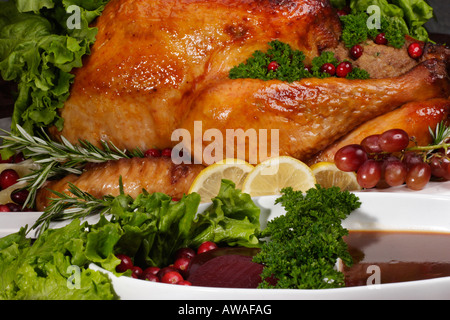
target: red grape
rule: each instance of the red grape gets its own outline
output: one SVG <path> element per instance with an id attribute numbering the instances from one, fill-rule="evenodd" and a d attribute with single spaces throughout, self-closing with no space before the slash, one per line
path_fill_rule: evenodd
<path id="1" fill-rule="evenodd" d="M 412 166 L 411 166 L 408 172 L 406 179 L 406 183 L 407 187 L 413 190 L 422 190 L 427 185 L 431 178 L 431 170 L 430 166 L 426 163 L 419 163 Z"/>
<path id="2" fill-rule="evenodd" d="M 380 135 L 379 140 L 380 147 L 383 151 L 391 153 L 396 152 L 400 152 L 404 150 L 408 147 L 409 143 L 409 136 L 404 130 L 400 129 L 393 129 L 387 131 Z"/>
<path id="3" fill-rule="evenodd" d="M 437 178 L 443 178 L 446 174 L 447 170 L 447 166 L 449 161 L 443 154 L 437 153 L 430 158 L 429 163 L 431 170 L 432 175 Z"/>
<path id="4" fill-rule="evenodd" d="M 341 171 L 348 172 L 354 172 L 358 170 L 363 163 L 367 161 L 368 157 L 362 146 L 357 144 L 354 144 L 343 147 L 335 154 L 334 160 L 336 165 Z"/>
<path id="5" fill-rule="evenodd" d="M 368 160 L 357 170 L 357 178 L 359 185 L 363 188 L 369 189 L 374 187 L 380 182 L 381 178 L 381 163 L 377 161 L 373 160 Z"/>
<path id="6" fill-rule="evenodd" d="M 407 152 L 405 154 L 404 153 L 403 162 L 407 165 L 408 169 L 414 165 L 417 164 L 423 163 L 423 157 L 420 155 L 414 152 Z"/>
<path id="7" fill-rule="evenodd" d="M 450 180 L 450 163 L 446 163 L 445 167 L 446 169 L 446 171 L 443 177 L 444 179 L 449 180 Z"/>
<path id="8" fill-rule="evenodd" d="M 397 161 L 387 161 L 384 166 L 384 179 L 388 185 L 392 187 L 399 186 L 405 183 L 408 170 L 407 169 L 406 165 L 399 160 Z"/>
<path id="9" fill-rule="evenodd" d="M 373 135 L 366 137 L 361 143 L 361 145 L 366 152 L 375 154 L 376 153 L 380 153 L 383 151 L 380 146 L 379 141 L 380 135 Z"/>

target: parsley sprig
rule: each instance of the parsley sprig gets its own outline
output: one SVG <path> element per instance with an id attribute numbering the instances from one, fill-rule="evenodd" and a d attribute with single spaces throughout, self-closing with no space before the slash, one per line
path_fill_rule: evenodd
<path id="1" fill-rule="evenodd" d="M 341 287 L 345 285 L 343 273 L 335 269 L 336 262 L 339 257 L 347 266 L 351 266 L 353 262 L 347 246 L 342 237 L 349 233 L 342 225 L 342 221 L 352 212 L 360 207 L 361 203 L 355 195 L 349 192 L 343 192 L 338 188 L 332 188 L 326 189 L 319 186 L 304 193 L 287 188 L 282 191 L 283 195 L 276 201 L 286 209 L 286 214 L 272 220 L 262 232 L 262 237 L 269 237 L 269 241 L 264 244 L 260 253 L 255 256 L 254 262 L 265 264 L 262 275 L 263 281 L 259 287 L 264 288 L 316 289 Z M 273 279 L 277 280 L 275 285 Z"/>
<path id="2" fill-rule="evenodd" d="M 405 36 L 408 32 L 407 28 L 398 21 L 400 20 L 385 16 L 381 16 L 381 20 L 380 29 L 372 28 L 374 29 L 369 29 L 367 25 L 368 15 L 364 12 L 341 16 L 340 18 L 343 24 L 342 39 L 346 47 L 350 48 L 358 44 L 363 43 L 368 39 L 373 39 L 380 33 L 384 33 L 389 45 L 396 48 L 402 48 L 405 43 Z"/>
<path id="3" fill-rule="evenodd" d="M 321 55 L 313 59 L 310 71 L 306 68 L 304 63 L 305 57 L 304 53 L 298 50 L 294 50 L 289 44 L 276 40 L 269 43 L 270 48 L 266 52 L 258 51 L 254 52 L 251 58 L 230 70 L 229 79 L 258 79 L 266 81 L 275 79 L 291 83 L 306 78 L 326 78 L 331 76 L 327 73 L 321 72 L 321 68 L 325 63 L 330 63 L 337 67 L 338 62 L 333 52 L 323 51 Z M 354 67 L 347 77 L 349 79 L 369 79 L 370 75 L 367 71 Z M 272 62 L 277 62 L 279 66 L 277 70 L 269 70 L 268 65 Z"/>

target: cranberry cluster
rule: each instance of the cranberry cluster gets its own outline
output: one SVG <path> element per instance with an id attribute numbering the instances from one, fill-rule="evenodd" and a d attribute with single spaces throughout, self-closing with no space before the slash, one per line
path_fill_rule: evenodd
<path id="1" fill-rule="evenodd" d="M 116 272 L 121 273 L 131 270 L 132 272 L 131 276 L 132 278 L 155 282 L 183 285 L 193 285 L 185 279 L 189 267 L 192 260 L 196 255 L 218 248 L 217 244 L 207 241 L 200 245 L 196 252 L 193 248 L 180 248 L 175 255 L 175 260 L 173 264 L 162 268 L 156 267 L 149 267 L 143 270 L 141 267 L 135 265 L 129 256 L 121 254 L 117 254 L 116 257 L 120 259 L 121 263 L 116 268 Z"/>
<path id="2" fill-rule="evenodd" d="M 30 211 L 30 209 L 26 208 L 24 210 L 23 206 L 29 194 L 29 191 L 25 189 L 19 189 L 11 193 L 11 202 L 6 204 L 0 205 L 0 212 L 11 212 Z M 4 169 L 0 174 L 0 190 L 4 190 L 16 184 L 20 178 L 18 173 L 13 169 Z M 17 164 L 24 161 L 25 159 L 22 153 L 19 153 L 4 161 L 0 155 L 0 163 L 13 163 Z"/>

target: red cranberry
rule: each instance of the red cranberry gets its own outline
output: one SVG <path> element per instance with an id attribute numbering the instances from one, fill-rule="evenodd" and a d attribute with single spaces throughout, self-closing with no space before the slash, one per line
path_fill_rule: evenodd
<path id="1" fill-rule="evenodd" d="M 8 206 L 9 210 L 9 212 L 22 212 L 23 210 L 22 206 L 19 205 L 15 203 L 7 203 L 9 204 L 5 204 Z"/>
<path id="2" fill-rule="evenodd" d="M 267 67 L 269 71 L 277 71 L 279 67 L 279 65 L 276 61 L 272 61 L 274 62 L 269 63 L 268 67 Z"/>
<path id="3" fill-rule="evenodd" d="M 8 206 L 6 205 L 0 205 L 0 212 L 10 212 L 10 210 Z"/>
<path id="4" fill-rule="evenodd" d="M 336 70 L 336 75 L 339 77 L 344 78 L 351 72 L 353 68 L 351 63 L 346 61 L 339 64 Z"/>
<path id="5" fill-rule="evenodd" d="M 360 45 L 355 45 L 351 48 L 350 53 L 351 57 L 355 60 L 359 59 L 362 55 L 364 51 L 363 47 Z"/>
<path id="6" fill-rule="evenodd" d="M 160 280 L 156 275 L 152 274 L 148 274 L 150 273 L 143 275 L 142 278 L 144 280 L 152 282 L 160 282 Z"/>
<path id="7" fill-rule="evenodd" d="M 134 266 L 131 268 L 132 272 L 131 276 L 136 279 L 140 279 L 141 278 L 143 274 L 143 270 L 139 267 L 138 266 Z"/>
<path id="8" fill-rule="evenodd" d="M 310 73 L 312 73 L 312 66 L 308 65 L 306 65 L 305 67 L 304 65 L 304 70 Z"/>
<path id="9" fill-rule="evenodd" d="M 162 279 L 166 273 L 173 272 L 178 272 L 178 269 L 177 269 L 172 266 L 167 266 L 169 267 L 165 267 L 161 269 L 160 270 L 157 274 L 158 277 L 161 281 Z"/>
<path id="10" fill-rule="evenodd" d="M 342 9 L 340 10 L 338 10 L 337 13 L 339 17 L 348 15 L 347 11 L 346 11 Z"/>
<path id="11" fill-rule="evenodd" d="M 377 35 L 374 41 L 375 41 L 376 44 L 383 45 L 387 45 L 388 42 L 385 36 L 385 33 L 381 33 Z"/>
<path id="12" fill-rule="evenodd" d="M 3 160 L 1 154 L 0 157 L 0 163 L 12 163 L 13 161 L 13 157 L 11 157 L 8 159 Z"/>
<path id="13" fill-rule="evenodd" d="M 160 270 L 160 268 L 156 267 L 149 267 L 147 268 L 143 271 L 143 275 L 142 275 L 144 279 L 146 276 L 147 275 L 154 275 L 156 276 Z"/>
<path id="14" fill-rule="evenodd" d="M 410 44 L 408 48 L 408 53 L 411 58 L 416 59 L 420 58 L 423 54 L 423 50 L 420 44 L 416 42 L 411 44 Z"/>
<path id="15" fill-rule="evenodd" d="M 17 153 L 14 157 L 14 163 L 20 163 L 26 160 L 24 155 L 21 151 L 20 153 Z"/>
<path id="16" fill-rule="evenodd" d="M 186 280 L 183 280 L 179 282 L 178 285 L 192 286 L 192 283 Z"/>
<path id="17" fill-rule="evenodd" d="M 22 205 L 25 203 L 29 195 L 29 191 L 25 189 L 18 189 L 20 190 L 13 191 L 11 194 L 11 200 L 16 203 Z"/>
<path id="18" fill-rule="evenodd" d="M 18 179 L 20 178 L 18 174 L 15 170 L 11 169 L 5 169 L 0 175 L 0 186 L 2 189 L 6 189 L 13 185 L 17 183 Z"/>
<path id="19" fill-rule="evenodd" d="M 144 153 L 145 158 L 146 157 L 153 158 L 157 158 L 161 157 L 161 151 L 157 149 L 150 149 L 148 150 Z"/>
<path id="20" fill-rule="evenodd" d="M 161 152 L 161 156 L 170 158 L 172 155 L 172 150 L 171 148 L 167 148 L 165 149 Z"/>
<path id="21" fill-rule="evenodd" d="M 129 256 L 121 254 L 117 254 L 116 257 L 121 260 L 121 262 L 117 267 L 116 265 L 116 270 L 118 273 L 122 273 L 128 270 L 133 268 L 133 264 L 132 260 Z"/>
<path id="22" fill-rule="evenodd" d="M 323 73 L 327 73 L 332 76 L 334 76 L 336 71 L 336 70 L 335 66 L 331 63 L 325 63 L 321 68 L 321 72 Z"/>
<path id="23" fill-rule="evenodd" d="M 199 247 L 197 251 L 197 254 L 199 254 L 212 250 L 217 249 L 218 247 L 215 243 L 210 241 L 205 241 L 207 242 L 202 243 Z"/>
<path id="24" fill-rule="evenodd" d="M 339 17 L 341 16 L 345 16 L 350 14 L 351 12 L 351 8 L 348 6 L 346 6 L 341 9 L 337 10 L 337 13 Z"/>
<path id="25" fill-rule="evenodd" d="M 180 273 L 175 271 L 170 271 L 170 272 L 165 273 L 160 282 L 172 284 L 177 284 L 182 281 L 184 280 Z"/>
<path id="26" fill-rule="evenodd" d="M 176 268 L 183 274 L 186 272 L 191 262 L 191 259 L 184 257 L 182 257 L 178 259 L 174 262 L 174 267 Z"/>
<path id="27" fill-rule="evenodd" d="M 190 259 L 192 259 L 196 254 L 196 252 L 191 248 L 182 248 L 178 250 L 175 255 L 175 259 L 178 259 L 184 257 Z"/>

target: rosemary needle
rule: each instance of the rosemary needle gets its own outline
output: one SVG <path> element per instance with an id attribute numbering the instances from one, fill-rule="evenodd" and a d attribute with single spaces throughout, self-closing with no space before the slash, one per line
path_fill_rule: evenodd
<path id="1" fill-rule="evenodd" d="M 68 141 L 65 137 L 61 136 L 61 142 L 53 141 L 47 134 L 43 128 L 41 128 L 40 136 L 32 136 L 24 129 L 17 124 L 18 134 L 13 134 L 4 130 L 0 130 L 7 134 L 3 137 L 3 145 L 0 145 L 0 149 L 8 149 L 17 152 L 23 152 L 25 156 L 33 159 L 40 168 L 19 180 L 27 182 L 27 187 L 29 194 L 24 206 L 34 203 L 38 189 L 42 187 L 47 180 L 54 177 L 70 174 L 81 174 L 84 167 L 87 163 L 101 163 L 113 160 L 118 160 L 124 158 L 128 159 L 132 157 L 143 157 L 142 151 L 138 149 L 131 152 L 117 148 L 113 143 L 109 142 L 101 141 L 101 148 L 96 146 L 85 140 L 79 140 L 79 145 L 74 145 Z"/>

